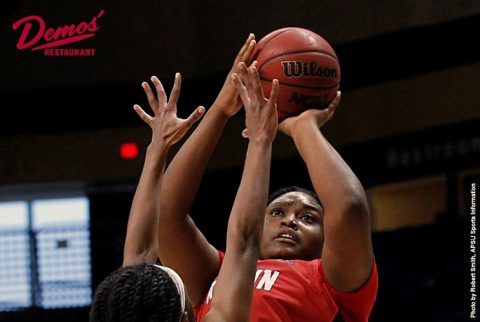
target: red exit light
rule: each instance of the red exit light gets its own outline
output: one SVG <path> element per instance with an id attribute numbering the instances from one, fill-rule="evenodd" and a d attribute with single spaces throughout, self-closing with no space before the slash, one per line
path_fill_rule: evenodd
<path id="1" fill-rule="evenodd" d="M 120 157 L 123 159 L 132 159 L 137 157 L 139 152 L 138 151 L 138 146 L 136 143 L 128 142 L 129 143 L 125 143 L 121 144 L 120 149 Z"/>

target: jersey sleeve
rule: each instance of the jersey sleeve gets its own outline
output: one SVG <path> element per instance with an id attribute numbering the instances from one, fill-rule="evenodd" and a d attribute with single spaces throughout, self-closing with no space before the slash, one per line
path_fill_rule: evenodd
<path id="1" fill-rule="evenodd" d="M 363 286 L 356 290 L 351 292 L 344 292 L 334 289 L 328 282 L 324 273 L 321 259 L 319 262 L 319 270 L 328 292 L 339 309 L 339 311 L 345 321 L 346 322 L 367 322 L 375 302 L 378 288 L 378 274 L 376 262 L 374 261 L 372 272 Z"/>

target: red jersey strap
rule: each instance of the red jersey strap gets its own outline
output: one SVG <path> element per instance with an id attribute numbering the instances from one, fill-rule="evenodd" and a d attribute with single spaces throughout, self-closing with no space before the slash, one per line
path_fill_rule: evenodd
<path id="1" fill-rule="evenodd" d="M 220 268 L 223 263 L 224 257 L 225 257 L 225 253 L 217 250 L 217 251 L 219 258 L 219 270 Z"/>

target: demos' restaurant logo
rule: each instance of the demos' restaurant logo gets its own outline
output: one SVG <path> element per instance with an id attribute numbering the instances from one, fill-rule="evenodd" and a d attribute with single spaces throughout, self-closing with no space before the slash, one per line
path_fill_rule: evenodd
<path id="1" fill-rule="evenodd" d="M 84 21 L 57 27 L 52 26 L 48 26 L 46 21 L 42 17 L 35 15 L 31 15 L 20 19 L 13 23 L 12 28 L 21 32 L 15 47 L 19 50 L 43 51 L 44 56 L 95 56 L 95 48 L 61 48 L 69 45 L 74 44 L 85 40 L 94 37 L 96 32 L 100 29 L 99 20 L 106 10 L 102 10 L 88 22 Z"/>

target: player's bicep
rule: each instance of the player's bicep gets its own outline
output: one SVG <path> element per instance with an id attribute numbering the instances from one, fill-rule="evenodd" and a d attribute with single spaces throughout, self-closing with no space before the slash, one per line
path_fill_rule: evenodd
<path id="1" fill-rule="evenodd" d="M 369 210 L 350 208 L 348 213 L 338 214 L 326 214 L 325 219 L 325 239 L 322 254 L 323 267 L 325 275 L 329 283 L 336 289 L 340 291 L 352 291 L 362 286 L 364 282 L 368 279 L 372 270 L 374 258 L 371 241 L 370 221 L 368 213 L 363 212 Z"/>

